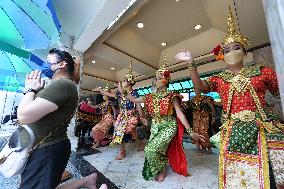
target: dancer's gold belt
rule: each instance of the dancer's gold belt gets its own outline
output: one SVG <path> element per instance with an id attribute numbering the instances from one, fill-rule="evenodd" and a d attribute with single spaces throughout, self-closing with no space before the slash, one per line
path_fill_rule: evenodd
<path id="1" fill-rule="evenodd" d="M 256 113 L 254 111 L 248 110 L 244 110 L 242 111 L 241 111 L 237 113 L 231 114 L 231 118 L 234 119 L 239 119 L 239 120 L 244 122 L 248 122 L 252 121 L 256 119 Z"/>

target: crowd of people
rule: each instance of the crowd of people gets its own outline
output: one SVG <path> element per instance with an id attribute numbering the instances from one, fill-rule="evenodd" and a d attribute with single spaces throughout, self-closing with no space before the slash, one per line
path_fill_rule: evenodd
<path id="1" fill-rule="evenodd" d="M 233 189 L 241 187 L 252 188 L 275 188 L 283 183 L 284 172 L 283 167 L 283 126 L 274 114 L 266 109 L 264 94 L 268 89 L 272 95 L 279 96 L 276 74 L 272 69 L 261 65 L 244 66 L 243 60 L 246 55 L 246 48 L 249 42 L 247 37 L 237 32 L 235 27 L 234 18 L 230 8 L 228 19 L 228 30 L 221 47 L 216 54 L 223 59 L 227 66 L 227 70 L 206 80 L 201 80 L 197 71 L 197 67 L 192 56 L 187 50 L 183 50 L 176 55 L 176 60 L 188 62 L 190 73 L 196 96 L 184 104 L 181 94 L 167 90 L 171 80 L 170 72 L 167 68 L 167 57 L 157 71 L 154 80 L 153 93 L 140 97 L 133 87 L 135 83 L 131 67 L 124 80 L 117 83 L 115 91 L 98 88 L 93 90 L 104 96 L 104 102 L 97 104 L 88 100 L 78 104 L 78 94 L 74 76 L 78 66 L 76 60 L 67 52 L 55 49 L 51 50 L 47 58 L 49 65 L 43 72 L 48 73 L 53 81 L 46 87 L 40 76 L 41 72 L 35 71 L 27 75 L 26 82 L 27 91 L 18 107 L 17 114 L 20 123 L 29 125 L 36 135 L 37 148 L 30 154 L 29 159 L 24 171 L 21 175 L 20 189 L 31 188 L 79 188 L 83 187 L 96 188 L 96 174 L 61 185 L 60 180 L 66 166 L 71 153 L 70 144 L 65 131 L 79 104 L 80 122 L 76 125 L 82 129 L 77 130 L 77 135 L 85 136 L 86 130 L 82 134 L 78 134 L 83 129 L 87 127 L 93 139 L 93 148 L 97 148 L 104 144 L 105 138 L 113 146 L 119 146 L 119 152 L 115 160 L 123 160 L 126 156 L 125 142 L 136 142 L 139 151 L 144 150 L 145 157 L 144 166 L 141 172 L 145 180 L 154 180 L 161 182 L 167 177 L 166 167 L 169 163 L 174 172 L 184 176 L 188 176 L 188 167 L 182 141 L 185 132 L 189 134 L 191 139 L 198 149 L 212 154 L 210 136 L 218 134 L 220 146 L 219 177 L 219 189 Z M 221 98 L 221 103 L 217 103 L 211 98 L 200 94 L 211 91 L 218 92 Z M 222 126 L 218 128 L 217 120 L 216 105 L 223 107 L 222 120 Z M 20 140 L 25 141 L 26 132 L 22 131 Z M 108 188 L 105 184 L 100 188 Z M 146 106 L 143 110 L 141 103 Z M 99 117 L 93 118 L 96 113 Z M 193 112 L 189 116 L 188 112 Z"/>

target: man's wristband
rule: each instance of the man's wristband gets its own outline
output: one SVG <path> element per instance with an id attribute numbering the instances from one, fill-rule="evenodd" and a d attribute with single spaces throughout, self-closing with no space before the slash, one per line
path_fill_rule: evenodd
<path id="1" fill-rule="evenodd" d="M 37 94 L 37 91 L 34 89 L 31 88 L 29 89 L 25 92 L 23 93 L 24 95 L 28 93 L 32 92 L 36 94 Z"/>

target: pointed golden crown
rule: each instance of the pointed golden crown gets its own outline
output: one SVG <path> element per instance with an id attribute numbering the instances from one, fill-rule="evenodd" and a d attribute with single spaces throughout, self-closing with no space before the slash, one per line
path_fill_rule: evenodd
<path id="1" fill-rule="evenodd" d="M 157 71 L 157 73 L 162 73 L 169 70 L 167 68 L 167 63 L 168 57 L 167 59 L 167 54 L 165 51 L 165 53 L 162 65 L 160 67 Z"/>
<path id="2" fill-rule="evenodd" d="M 163 74 L 166 80 L 167 79 L 169 82 L 170 80 L 170 72 L 167 67 L 167 63 L 168 59 L 167 56 L 167 52 L 165 52 L 165 53 L 162 65 L 161 66 L 157 71 L 156 74 Z"/>
<path id="3" fill-rule="evenodd" d="M 130 60 L 130 62 L 128 72 L 125 77 L 126 77 L 127 81 L 131 83 L 133 86 L 135 83 L 134 79 L 135 77 L 132 70 L 132 60 Z"/>
<path id="4" fill-rule="evenodd" d="M 228 24 L 227 33 L 224 39 L 223 40 L 223 46 L 225 46 L 233 42 L 237 42 L 241 43 L 244 47 L 245 49 L 250 43 L 248 37 L 240 33 L 237 33 L 235 25 L 235 21 L 230 5 L 229 7 L 229 11 L 227 23 Z"/>

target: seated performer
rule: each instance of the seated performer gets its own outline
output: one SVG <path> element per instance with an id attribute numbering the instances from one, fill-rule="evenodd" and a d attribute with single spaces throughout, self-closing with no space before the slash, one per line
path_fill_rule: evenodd
<path id="1" fill-rule="evenodd" d="M 144 97 L 136 98 L 130 95 L 127 92 L 123 94 L 134 103 L 145 103 L 148 113 L 152 117 L 151 132 L 150 138 L 145 148 L 145 159 L 143 171 L 142 173 L 145 180 L 150 180 L 154 179 L 159 182 L 162 182 L 166 176 L 166 168 L 168 160 L 174 172 L 188 177 L 186 157 L 182 147 L 182 142 L 184 131 L 184 126 L 192 138 L 197 141 L 205 139 L 197 133 L 193 133 L 187 120 L 181 109 L 180 101 L 181 96 L 172 92 L 167 91 L 167 86 L 170 80 L 170 72 L 165 67 L 164 63 L 163 66 L 156 72 L 156 92 L 149 94 Z"/>
<path id="2" fill-rule="evenodd" d="M 113 126 L 114 120 L 113 116 L 111 114 L 111 110 L 112 106 L 109 103 L 109 97 L 105 95 L 103 95 L 103 97 L 105 101 L 101 104 L 94 106 L 97 108 L 101 108 L 102 117 L 101 121 L 92 128 L 92 135 L 94 139 L 93 145 L 92 148 L 96 148 L 100 146 L 100 141 L 102 141 L 104 139 L 109 138 L 109 134 L 108 133 L 111 127 Z M 102 90 L 106 91 L 110 91 L 108 89 L 108 84 L 105 89 Z M 114 111 L 116 111 L 115 109 Z"/>
<path id="3" fill-rule="evenodd" d="M 75 136 L 79 137 L 80 141 L 83 143 L 85 142 L 84 138 L 86 133 L 88 132 L 88 136 L 90 136 L 91 129 L 93 128 L 93 124 L 94 126 L 100 119 L 100 113 L 99 115 L 96 111 L 96 107 L 93 103 L 90 97 L 88 97 L 86 101 L 82 101 L 79 105 L 77 113 L 77 118 L 78 118 L 75 132 Z"/>
<path id="4" fill-rule="evenodd" d="M 91 114 L 95 114 L 95 106 L 93 106 L 93 103 L 90 97 L 89 96 L 86 100 L 82 101 L 79 105 L 79 110 L 83 112 Z"/>
<path id="5" fill-rule="evenodd" d="M 207 81 L 202 81 L 199 77 L 192 57 L 188 51 L 184 50 L 176 55 L 176 59 L 180 61 L 188 61 L 193 85 L 203 91 L 214 91 L 219 93 L 223 103 L 223 124 L 220 136 L 221 143 L 220 148 L 219 175 L 219 189 L 234 189 L 238 188 L 261 189 L 271 189 L 284 184 L 284 137 L 282 132 L 283 126 L 279 122 L 274 114 L 265 110 L 265 101 L 264 97 L 267 90 L 272 94 L 279 97 L 279 93 L 275 71 L 267 67 L 259 65 L 245 66 L 243 60 L 246 52 L 245 48 L 249 42 L 247 37 L 241 34 L 236 32 L 235 23 L 231 8 L 229 8 L 228 25 L 227 35 L 224 38 L 222 50 L 224 61 L 228 65 L 228 70 L 224 71 L 217 75 L 210 77 Z"/>

